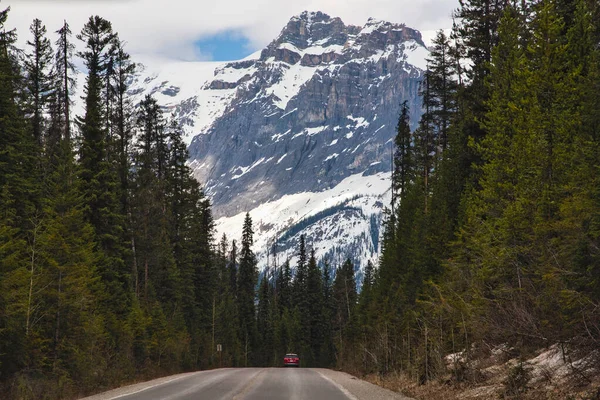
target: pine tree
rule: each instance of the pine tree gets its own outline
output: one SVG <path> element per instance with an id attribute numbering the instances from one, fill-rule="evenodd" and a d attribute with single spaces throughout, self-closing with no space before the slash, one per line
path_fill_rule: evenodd
<path id="1" fill-rule="evenodd" d="M 107 151 L 109 134 L 104 109 L 103 89 L 108 51 L 115 37 L 110 22 L 98 16 L 92 16 L 77 37 L 85 43 L 85 50 L 77 54 L 83 59 L 88 72 L 85 87 L 85 114 L 78 122 L 81 133 L 81 145 L 79 151 L 81 188 L 86 204 L 86 220 L 93 226 L 97 243 L 103 258 L 100 263 L 102 267 L 99 272 L 107 291 L 105 300 L 110 310 L 121 315 L 127 311 L 131 303 L 130 272 L 126 264 L 126 247 L 125 228 L 126 218 L 119 204 L 118 190 L 119 186 L 116 172 L 108 157 Z M 115 320 L 110 323 L 119 325 Z"/>
<path id="2" fill-rule="evenodd" d="M 298 318 L 297 322 L 300 327 L 298 333 L 298 338 L 295 351 L 301 353 L 301 362 L 304 363 L 307 361 L 311 363 L 313 359 L 311 352 L 310 338 L 311 334 L 310 316 L 310 302 L 308 288 L 308 267 L 306 250 L 305 235 L 300 236 L 298 255 L 298 261 L 292 286 L 292 296 L 293 306 Z"/>
<path id="3" fill-rule="evenodd" d="M 240 341 L 243 347 L 244 361 L 244 366 L 248 366 L 256 356 L 254 354 L 257 332 L 255 310 L 255 291 L 258 275 L 256 257 L 252 249 L 253 241 L 253 235 L 252 220 L 249 213 L 247 212 L 243 226 L 239 265 L 237 298 L 240 321 Z"/>
<path id="4" fill-rule="evenodd" d="M 357 293 L 354 266 L 351 260 L 347 259 L 337 270 L 333 285 L 332 294 L 332 300 L 335 304 L 334 327 L 335 342 L 338 359 L 338 366 L 342 367 L 355 364 L 355 358 L 358 356 L 352 351 L 357 335 L 357 322 L 356 317 Z"/>
<path id="5" fill-rule="evenodd" d="M 489 73 L 489 65 L 492 55 L 492 50 L 498 42 L 498 27 L 502 14 L 507 2 L 502 0 L 466 0 L 460 2 L 460 7 L 455 14 L 455 18 L 460 21 L 456 28 L 466 50 L 466 58 L 472 60 L 472 67 L 467 70 L 467 75 L 472 82 L 471 89 L 476 96 L 475 102 L 482 106 L 487 96 L 483 88 L 485 78 Z"/>
<path id="6" fill-rule="evenodd" d="M 321 353 L 324 342 L 325 331 L 324 314 L 324 309 L 323 286 L 321 272 L 315 257 L 315 252 L 313 248 L 308 262 L 306 287 L 308 303 L 308 324 L 310 328 L 309 333 L 308 347 L 310 348 L 310 353 L 303 356 L 308 360 L 307 365 L 312 365 L 317 366 L 321 358 Z"/>
<path id="7" fill-rule="evenodd" d="M 156 120 L 148 125 L 149 121 L 142 123 L 153 131 L 149 140 L 154 144 L 144 145 L 154 154 L 152 162 L 154 172 L 151 179 L 155 179 L 158 172 L 158 152 L 168 148 L 164 183 L 160 186 L 163 192 L 164 210 L 169 226 L 170 241 L 181 280 L 180 293 L 184 306 L 188 329 L 196 332 L 201 324 L 213 326 L 213 305 L 219 279 L 219 267 L 218 260 L 212 261 L 213 222 L 209 204 L 187 164 L 188 155 L 186 147 L 181 137 L 181 129 L 173 122 L 168 130 L 166 141 L 155 139 L 161 131 L 160 125 L 165 124 L 160 120 Z M 159 108 L 153 99 L 147 103 L 151 113 L 159 113 Z M 201 306 L 204 312 L 198 312 Z M 168 146 L 161 145 L 167 142 Z M 156 125 L 155 130 L 151 125 Z"/>
<path id="8" fill-rule="evenodd" d="M 427 60 L 428 67 L 426 79 L 429 79 L 429 88 L 431 99 L 432 112 L 436 133 L 436 149 L 438 165 L 448 146 L 450 126 L 456 110 L 456 97 L 458 85 L 455 77 L 457 73 L 451 51 L 449 38 L 445 35 L 443 30 L 439 30 L 432 43 L 432 48 L 429 56 Z"/>
<path id="9" fill-rule="evenodd" d="M 362 368 L 367 371 L 372 369 L 368 367 L 372 361 L 370 356 L 374 350 L 372 344 L 372 339 L 374 332 L 373 328 L 374 324 L 373 312 L 372 308 L 373 304 L 373 291 L 375 283 L 374 271 L 374 267 L 372 262 L 369 259 L 365 268 L 363 280 L 359 297 L 357 310 L 359 321 L 363 351 L 363 357 Z"/>
<path id="10" fill-rule="evenodd" d="M 6 31 L 4 27 L 10 7 L 0 12 L 0 133 L 0 167 L 3 172 L 0 176 L 0 188 L 7 193 L 2 199 L 5 203 L 0 205 L 0 209 L 14 209 L 12 220 L 15 227 L 27 230 L 29 225 L 28 220 L 30 216 L 34 214 L 39 205 L 39 184 L 37 164 L 38 149 L 32 135 L 27 133 L 23 114 L 19 107 L 17 90 L 21 79 L 13 45 L 16 40 L 16 34 L 14 30 Z"/>
<path id="11" fill-rule="evenodd" d="M 75 66 L 72 61 L 73 52 L 75 47 L 71 40 L 71 30 L 66 20 L 62 27 L 56 33 L 60 36 L 55 43 L 57 49 L 55 56 L 55 72 L 57 81 L 56 88 L 55 102 L 59 105 L 55 109 L 55 119 L 62 122 L 61 126 L 57 129 L 61 132 L 60 136 L 65 138 L 69 143 L 71 140 L 71 119 L 70 108 L 72 104 L 71 97 L 76 83 L 75 78 L 76 75 Z"/>
<path id="12" fill-rule="evenodd" d="M 269 271 L 265 269 L 258 291 L 257 320 L 257 327 L 259 339 L 258 353 L 256 357 L 257 365 L 268 366 L 274 361 L 271 356 L 274 338 L 272 309 L 273 307 L 271 286 L 269 280 Z"/>
<path id="13" fill-rule="evenodd" d="M 31 117 L 32 132 L 35 140 L 38 145 L 41 153 L 45 128 L 45 119 L 44 115 L 47 110 L 52 87 L 52 77 L 50 72 L 53 56 L 53 52 L 50 41 L 46 36 L 46 28 L 39 19 L 34 19 L 30 27 L 33 38 L 26 43 L 32 49 L 27 53 L 24 65 L 26 73 L 26 85 L 29 99 L 27 109 L 28 113 Z"/>
<path id="14" fill-rule="evenodd" d="M 133 134 L 132 129 L 132 121 L 133 107 L 130 99 L 127 93 L 133 75 L 135 71 L 135 64 L 130 60 L 130 56 L 124 49 L 124 42 L 115 39 L 114 45 L 113 76 L 108 78 L 112 81 L 112 88 L 115 98 L 115 105 L 112 117 L 113 135 L 115 158 L 117 160 L 121 194 L 120 199 L 124 212 L 128 211 L 128 200 L 127 196 L 129 187 L 129 173 L 130 167 L 129 156 L 132 138 Z"/>
<path id="15" fill-rule="evenodd" d="M 237 293 L 238 279 L 238 268 L 237 247 L 236 242 L 237 241 L 233 240 L 228 264 L 229 276 L 229 285 L 231 292 L 235 294 Z"/>
<path id="16" fill-rule="evenodd" d="M 136 256 L 143 268 L 142 276 L 135 280 L 141 282 L 143 297 L 146 303 L 153 301 L 151 290 L 157 295 L 156 300 L 162 304 L 174 300 L 173 292 L 178 290 L 174 287 L 178 279 L 176 269 L 168 255 L 171 251 L 170 238 L 165 237 L 168 231 L 170 217 L 166 212 L 166 182 L 159 177 L 157 162 L 158 154 L 157 137 L 164 126 L 161 112 L 156 101 L 148 95 L 141 104 L 141 109 L 138 120 L 141 130 L 139 142 L 139 150 L 136 157 L 135 166 L 136 174 L 134 178 L 133 203 L 134 225 L 136 229 Z"/>
<path id="17" fill-rule="evenodd" d="M 216 328 L 216 340 L 218 344 L 222 344 L 223 352 L 221 355 L 220 366 L 225 367 L 229 366 L 231 367 L 241 365 L 242 349 L 239 339 L 239 319 L 236 302 L 235 293 L 231 291 L 229 284 L 229 277 L 225 275 L 223 285 L 224 289 L 220 296 L 218 296 L 219 302 L 217 312 L 217 319 L 219 322 Z"/>
<path id="18" fill-rule="evenodd" d="M 461 21 L 455 24 L 455 36 L 460 48 L 459 52 L 466 60 L 470 60 L 470 67 L 462 69 L 469 83 L 460 89 L 460 95 L 457 101 L 462 107 L 462 117 L 460 122 L 455 128 L 461 138 L 459 142 L 462 146 L 462 165 L 466 170 L 464 174 L 464 185 L 468 188 L 478 186 L 479 173 L 477 167 L 482 164 L 481 156 L 470 143 L 478 143 L 485 137 L 486 131 L 481 124 L 485 117 L 489 95 L 485 81 L 489 73 L 492 51 L 498 42 L 498 26 L 504 9 L 509 2 L 502 0 L 468 0 L 460 2 L 460 7 L 454 14 L 455 21 Z M 460 60 L 454 64 L 460 69 Z"/>
<path id="19" fill-rule="evenodd" d="M 279 308 L 281 313 L 285 310 L 291 308 L 292 300 L 292 280 L 290 264 L 288 258 L 284 263 L 279 272 L 278 277 L 278 281 L 277 285 L 278 295 Z"/>
<path id="20" fill-rule="evenodd" d="M 320 352 L 320 356 L 319 365 L 322 367 L 329 367 L 333 365 L 335 357 L 335 353 L 333 329 L 333 325 L 332 320 L 335 314 L 335 304 L 333 300 L 333 283 L 331 275 L 331 268 L 328 259 L 324 261 L 322 276 L 323 300 L 323 345 Z"/>
<path id="21" fill-rule="evenodd" d="M 214 225 L 209 200 L 198 186 L 191 191 L 196 205 L 192 221 L 192 237 L 190 250 L 191 254 L 191 265 L 194 269 L 194 286 L 196 314 L 196 323 L 201 332 L 195 332 L 194 345 L 204 340 L 199 335 L 208 336 L 212 325 L 213 311 L 217 287 L 217 270 L 214 263 L 213 241 Z M 205 358 L 216 349 L 205 350 L 206 355 L 199 355 L 200 359 Z"/>
<path id="22" fill-rule="evenodd" d="M 395 203 L 395 199 L 402 196 L 406 189 L 409 183 L 413 178 L 413 151 L 412 136 L 410 128 L 409 109 L 407 101 L 404 101 L 401 105 L 401 110 L 397 127 L 397 133 L 395 138 L 394 165 L 394 182 L 393 182 L 395 194 L 392 203 Z"/>
<path id="23" fill-rule="evenodd" d="M 420 93 L 424 110 L 417 129 L 414 133 L 414 162 L 416 178 L 414 182 L 422 185 L 422 190 L 424 194 L 423 201 L 423 213 L 428 214 L 431 187 L 432 175 L 435 169 L 436 160 L 436 151 L 438 142 L 437 133 L 435 127 L 435 117 L 434 113 L 437 102 L 432 89 L 432 73 L 427 69 L 420 84 Z"/>
<path id="24" fill-rule="evenodd" d="M 546 319 L 544 336 L 561 335 L 560 327 L 550 328 L 551 322 L 557 320 L 555 313 L 560 308 L 555 300 L 558 296 L 556 292 L 561 285 L 558 274 L 554 267 L 559 250 L 555 247 L 561 234 L 557 229 L 560 217 L 556 208 L 567 192 L 557 188 L 569 180 L 566 165 L 573 151 L 571 135 L 576 129 L 573 125 L 576 108 L 570 109 L 568 98 L 571 74 L 564 74 L 566 50 L 561 34 L 562 22 L 551 1 L 535 4 L 531 40 L 524 50 L 521 35 L 521 17 L 516 9 L 507 8 L 500 26 L 501 41 L 492 53 L 489 83 L 490 100 L 485 126 L 489 133 L 481 143 L 480 150 L 485 163 L 482 167 L 481 190 L 470 200 L 467 211 L 467 222 L 461 236 L 467 250 L 457 259 L 464 263 L 464 275 L 482 279 L 471 283 L 477 290 L 479 296 L 496 299 L 488 304 L 486 326 L 479 326 L 479 331 L 492 332 L 500 337 L 514 341 L 514 332 L 527 332 L 533 336 L 543 328 L 536 322 L 523 324 L 517 317 L 523 313 Z"/>
<path id="25" fill-rule="evenodd" d="M 304 309 L 307 304 L 306 294 L 307 268 L 307 258 L 306 251 L 305 236 L 301 234 L 299 244 L 298 261 L 293 282 L 293 297 L 294 304 Z"/>
<path id="26" fill-rule="evenodd" d="M 63 138 L 55 170 L 49 178 L 50 182 L 49 187 L 50 202 L 45 210 L 45 226 L 40 239 L 42 264 L 49 278 L 47 288 L 42 292 L 45 300 L 44 337 L 48 338 L 47 363 L 53 374 L 60 379 L 71 379 L 82 375 L 87 379 L 94 379 L 94 365 L 101 365 L 104 355 L 95 346 L 105 343 L 105 332 L 100 322 L 101 316 L 94 312 L 99 286 L 97 271 L 98 255 L 94 248 L 94 240 L 93 229 L 84 219 L 82 198 L 74 181 L 74 162 L 73 151 L 68 141 Z M 85 360 L 80 357 L 80 351 L 89 355 Z M 79 334 L 83 329 L 86 333 L 85 339 Z"/>

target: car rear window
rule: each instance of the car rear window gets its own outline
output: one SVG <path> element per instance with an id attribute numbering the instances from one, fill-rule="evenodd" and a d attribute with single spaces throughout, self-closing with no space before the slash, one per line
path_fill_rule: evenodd
<path id="1" fill-rule="evenodd" d="M 285 358 L 286 357 L 299 357 L 295 354 L 286 354 Z"/>

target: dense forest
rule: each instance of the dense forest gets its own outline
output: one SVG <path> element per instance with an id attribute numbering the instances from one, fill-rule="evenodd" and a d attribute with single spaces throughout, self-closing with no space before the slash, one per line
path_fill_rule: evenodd
<path id="1" fill-rule="evenodd" d="M 564 360 L 575 360 L 585 353 L 590 364 L 595 365 L 600 336 L 600 191 L 600 6 L 597 0 L 551 0 L 529 1 L 461 0 L 450 35 L 440 31 L 434 40 L 421 86 L 424 113 L 416 130 L 410 131 L 406 103 L 402 107 L 395 143 L 392 202 L 387 217 L 380 264 L 371 280 L 365 280 L 359 299 L 359 334 L 355 339 L 353 369 L 364 372 L 401 371 L 421 383 L 448 373 L 448 354 L 461 352 L 459 357 L 450 358 L 455 382 L 481 379 L 474 361 L 502 344 L 512 358 L 524 360 L 535 351 L 558 343 Z M 586 363 L 571 364 L 571 371 L 580 381 L 590 382 Z"/>
<path id="2" fill-rule="evenodd" d="M 142 378 L 214 365 L 213 352 L 215 297 L 219 290 L 219 275 L 213 243 L 210 205 L 186 164 L 188 157 L 178 126 L 165 119 L 156 101 L 149 97 L 135 106 L 126 92 L 135 67 L 109 20 L 92 16 L 75 39 L 67 23 L 58 30 L 55 45 L 48 39 L 45 25 L 37 19 L 32 22 L 26 49 L 15 48 L 16 32 L 4 29 L 10 10 L 0 12 L 0 393 L 2 398 L 39 399 L 70 398 Z M 72 115 L 75 78 L 74 57 L 79 57 L 85 65 L 84 115 Z M 82 51 L 75 54 L 75 40 L 82 42 Z"/>
<path id="3" fill-rule="evenodd" d="M 136 380 L 183 371 L 230 366 L 279 366 L 286 351 L 300 354 L 303 366 L 334 367 L 357 373 L 403 373 L 422 383 L 447 373 L 447 354 L 461 352 L 451 371 L 456 382 L 478 379 L 474 360 L 495 345 L 505 344 L 516 358 L 558 342 L 567 355 L 592 354 L 600 341 L 600 7 L 595 0 L 462 0 L 455 14 L 455 25 L 449 35 L 440 30 L 434 41 L 421 85 L 423 115 L 416 130 L 411 131 L 406 103 L 402 103 L 395 142 L 392 196 L 382 231 L 380 265 L 367 264 L 359 293 L 351 253 L 341 266 L 317 259 L 301 237 L 297 264 L 272 265 L 259 276 L 250 214 L 240 228 L 241 242 L 215 236 L 210 204 L 186 163 L 188 156 L 179 127 L 150 96 L 135 105 L 127 92 L 136 67 L 110 22 L 94 15 L 74 38 L 67 22 L 56 31 L 57 42 L 51 44 L 42 20 L 33 20 L 25 50 L 16 47 L 16 32 L 4 29 L 10 9 L 0 12 L 0 390 L 4 398 L 35 399 L 72 398 Z M 72 115 L 75 84 L 84 85 L 84 115 Z M 83 61 L 86 71 L 85 82 L 75 82 L 74 56 Z M 83 51 L 74 51 L 76 39 Z"/>

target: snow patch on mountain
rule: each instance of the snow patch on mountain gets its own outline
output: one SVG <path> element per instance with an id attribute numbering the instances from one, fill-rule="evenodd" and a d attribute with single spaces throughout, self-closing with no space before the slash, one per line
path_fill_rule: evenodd
<path id="1" fill-rule="evenodd" d="M 222 115 L 235 96 L 236 89 L 212 89 L 207 87 L 208 83 L 218 78 L 227 83 L 239 79 L 252 71 L 242 71 L 225 68 L 226 63 L 220 62 L 213 62 L 159 61 L 142 58 L 138 63 L 137 73 L 133 79 L 131 92 L 134 96 L 135 102 L 140 101 L 147 95 L 152 95 L 158 102 L 167 116 L 174 115 L 184 129 L 184 140 L 188 145 L 195 135 L 206 133 L 214 121 Z"/>
<path id="2" fill-rule="evenodd" d="M 426 60 L 429 55 L 429 50 L 420 44 L 413 40 L 410 40 L 404 43 L 403 42 L 404 49 L 403 53 L 405 57 L 405 61 L 409 64 L 415 66 L 421 70 L 425 70 L 427 66 Z"/>
<path id="3" fill-rule="evenodd" d="M 274 63 L 278 63 L 283 70 L 283 77 L 276 83 L 266 89 L 266 95 L 275 95 L 274 104 L 282 110 L 285 110 L 288 103 L 292 98 L 296 96 L 303 84 L 312 78 L 315 73 L 316 68 L 303 66 L 299 64 L 289 65 L 286 63 L 273 61 Z"/>
<path id="4" fill-rule="evenodd" d="M 390 195 L 390 173 L 367 175 L 361 173 L 350 176 L 331 189 L 316 193 L 305 192 L 284 196 L 277 200 L 262 204 L 249 211 L 254 224 L 255 238 L 254 248 L 259 260 L 259 270 L 290 259 L 293 267 L 296 261 L 297 244 L 300 234 L 305 234 L 309 248 L 314 248 L 317 259 L 328 258 L 330 262 L 337 263 L 350 256 L 363 267 L 369 259 L 374 263 L 380 255 L 379 236 L 380 219 L 383 207 L 389 203 Z M 230 217 L 226 217 L 216 220 L 216 229 L 219 235 L 236 233 L 239 237 L 228 237 L 240 241 L 241 231 L 246 212 Z"/>

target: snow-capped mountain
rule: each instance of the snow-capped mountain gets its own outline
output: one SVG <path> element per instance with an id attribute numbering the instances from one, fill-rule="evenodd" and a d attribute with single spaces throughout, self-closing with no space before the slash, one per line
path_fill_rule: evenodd
<path id="1" fill-rule="evenodd" d="M 408 100 L 411 110 L 412 123 L 416 124 L 421 111 L 418 89 L 428 51 L 419 32 L 404 25 L 370 19 L 363 27 L 349 25 L 320 12 L 305 12 L 291 19 L 279 36 L 265 48 L 246 59 L 234 62 L 197 62 L 163 64 L 159 69 L 145 68 L 136 78 L 133 92 L 140 96 L 151 93 L 184 127 L 189 145 L 191 167 L 213 202 L 218 231 L 234 239 L 241 234 L 243 216 L 248 210 L 255 221 L 256 246 L 261 266 L 292 256 L 300 234 L 306 234 L 309 245 L 314 248 L 318 257 L 327 256 L 335 263 L 351 254 L 363 266 L 368 259 L 376 260 L 379 249 L 379 233 L 383 206 L 388 205 L 390 158 L 400 102 Z M 278 256 L 266 257 L 276 247 Z"/>

